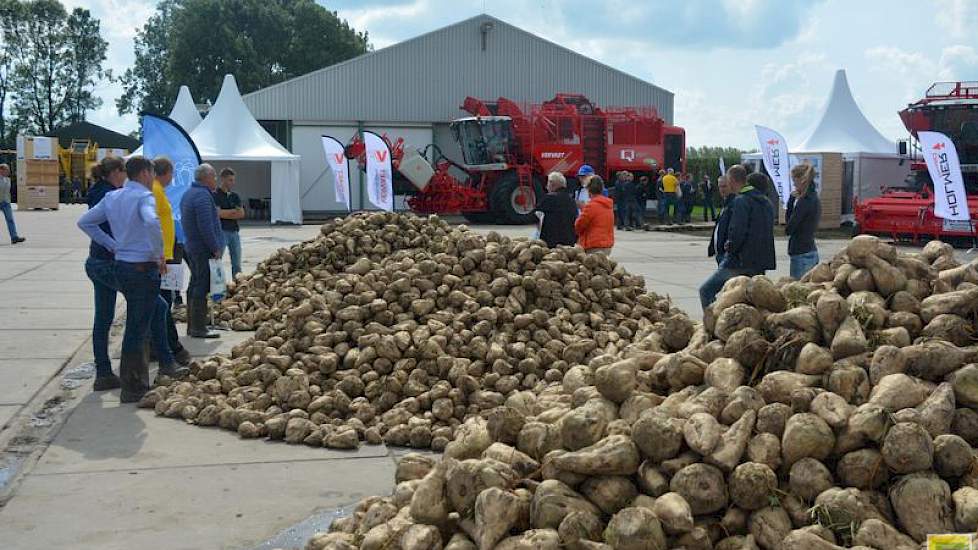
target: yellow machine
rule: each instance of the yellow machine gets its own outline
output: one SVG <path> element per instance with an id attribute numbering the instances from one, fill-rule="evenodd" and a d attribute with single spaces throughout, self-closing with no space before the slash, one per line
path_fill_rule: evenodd
<path id="1" fill-rule="evenodd" d="M 90 140 L 73 139 L 68 149 L 59 148 L 58 157 L 62 174 L 70 191 L 75 181 L 80 182 L 80 192 L 85 194 L 89 185 L 91 169 L 97 162 L 98 144 Z"/>

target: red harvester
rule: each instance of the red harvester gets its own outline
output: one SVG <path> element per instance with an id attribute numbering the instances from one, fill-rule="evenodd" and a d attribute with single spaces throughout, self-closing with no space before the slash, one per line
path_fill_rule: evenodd
<path id="1" fill-rule="evenodd" d="M 460 108 L 473 116 L 452 121 L 451 128 L 462 153 L 462 163 L 449 159 L 433 144 L 420 151 L 404 151 L 403 140 L 385 137 L 391 146 L 394 168 L 414 187 L 401 185 L 399 190 L 409 192 L 408 205 L 418 214 L 461 214 L 473 223 L 525 224 L 537 221 L 532 211 L 543 194 L 547 174 L 556 171 L 567 176 L 571 188 L 580 165 L 589 164 L 607 181 L 617 171 L 628 170 L 638 176 L 651 175 L 660 169 L 673 168 L 678 172 L 685 170 L 685 134 L 682 128 L 666 125 L 652 107 L 597 107 L 581 94 L 558 94 L 554 99 L 526 109 L 503 97 L 491 102 L 468 97 Z M 362 155 L 362 144 L 354 141 L 346 153 L 352 158 Z"/>
<path id="2" fill-rule="evenodd" d="M 917 242 L 922 238 L 965 241 L 974 237 L 974 229 L 966 222 L 946 221 L 934 215 L 934 200 L 933 185 L 924 160 L 913 156 L 910 175 L 903 184 L 885 189 L 880 197 L 855 203 L 856 233 L 876 234 L 898 240 Z M 914 148 L 918 131 L 936 131 L 946 134 L 954 143 L 960 159 L 972 221 L 978 213 L 978 82 L 942 82 L 933 84 L 926 92 L 925 97 L 900 112 L 900 117 L 913 138 Z"/>

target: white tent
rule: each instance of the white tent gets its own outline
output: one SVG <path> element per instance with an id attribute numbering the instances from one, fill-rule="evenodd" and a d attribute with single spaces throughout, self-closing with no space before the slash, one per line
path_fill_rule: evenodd
<path id="1" fill-rule="evenodd" d="M 845 71 L 841 69 L 836 72 L 831 92 L 818 121 L 809 137 L 796 146 L 792 146 L 792 151 L 805 152 L 879 153 L 884 154 L 895 154 L 896 148 L 895 143 L 887 139 L 867 120 L 853 98 L 847 79 Z"/>
<path id="2" fill-rule="evenodd" d="M 185 85 L 180 87 L 176 101 L 168 117 L 176 122 L 188 133 L 192 132 L 203 120 L 199 113 L 191 95 L 189 88 Z"/>
<path id="3" fill-rule="evenodd" d="M 821 155 L 828 153 L 840 153 L 843 161 L 841 178 L 842 182 L 840 212 L 842 221 L 853 221 L 852 203 L 854 199 L 864 199 L 879 196 L 882 187 L 899 185 L 909 173 L 910 163 L 898 154 L 896 144 L 882 135 L 868 120 L 855 102 L 847 80 L 845 70 L 840 69 L 835 74 L 832 88 L 819 116 L 805 140 L 797 141 L 789 140 L 788 144 L 792 157 L 791 162 L 810 162 L 815 165 L 817 171 L 821 171 Z M 761 153 L 742 154 L 742 161 L 753 164 L 755 170 L 761 170 Z"/>
<path id="4" fill-rule="evenodd" d="M 299 183 L 299 163 L 300 157 L 289 152 L 261 127 L 244 104 L 233 76 L 226 74 L 219 96 L 206 117 L 191 133 L 191 138 L 197 146 L 203 161 L 227 161 L 248 163 L 249 168 L 253 163 L 270 164 L 270 198 L 271 222 L 301 223 L 301 213 Z"/>

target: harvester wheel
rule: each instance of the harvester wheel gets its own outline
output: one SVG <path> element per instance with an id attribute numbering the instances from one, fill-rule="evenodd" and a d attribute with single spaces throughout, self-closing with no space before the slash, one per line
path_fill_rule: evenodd
<path id="1" fill-rule="evenodd" d="M 538 220 L 532 212 L 543 195 L 543 186 L 536 178 L 532 178 L 532 188 L 520 187 L 517 175 L 513 172 L 509 172 L 493 185 L 490 201 L 495 223 L 515 225 L 525 225 L 534 223 Z"/>

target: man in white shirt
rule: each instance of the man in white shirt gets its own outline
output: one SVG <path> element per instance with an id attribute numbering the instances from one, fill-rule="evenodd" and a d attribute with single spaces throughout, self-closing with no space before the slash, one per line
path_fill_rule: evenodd
<path id="1" fill-rule="evenodd" d="M 140 156 L 133 156 L 126 163 L 127 180 L 122 188 L 105 196 L 95 207 L 85 213 L 78 222 L 78 226 L 91 238 L 114 254 L 115 260 L 114 268 L 120 289 L 126 298 L 127 312 L 120 364 L 121 394 L 122 403 L 138 402 L 150 388 L 148 367 L 143 350 L 143 343 L 148 334 L 159 296 L 160 276 L 166 269 L 164 257 L 161 228 L 152 193 L 153 167 L 150 161 Z M 98 226 L 107 220 L 113 235 L 108 234 Z"/>

